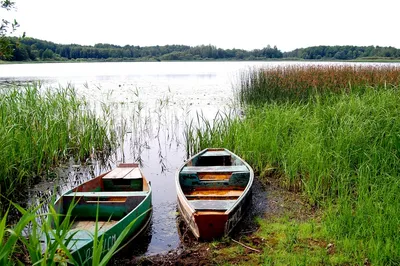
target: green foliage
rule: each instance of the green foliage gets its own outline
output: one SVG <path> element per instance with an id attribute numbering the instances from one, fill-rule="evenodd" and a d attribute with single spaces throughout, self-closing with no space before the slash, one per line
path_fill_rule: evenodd
<path id="1" fill-rule="evenodd" d="M 2 19 L 0 23 L 0 60 L 8 60 L 12 58 L 13 56 L 12 42 L 9 40 L 11 39 L 6 36 L 8 35 L 16 30 L 19 26 L 19 25 L 16 20 L 15 20 L 11 22 L 5 19 Z M 9 0 L 4 0 L 6 1 L 0 1 L 0 8 L 6 9 L 7 11 L 11 10 L 15 8 L 15 2 L 13 2 Z"/>
<path id="2" fill-rule="evenodd" d="M 45 41 L 32 38 L 24 38 L 20 40 L 12 38 L 10 44 L 19 49 L 14 51 L 14 55 L 9 60 L 14 61 L 41 60 L 47 60 L 55 57 L 59 60 L 89 60 L 106 60 L 110 61 L 115 60 L 146 61 L 175 60 L 234 60 L 238 59 L 243 60 L 258 60 L 274 58 L 282 58 L 282 52 L 275 47 L 271 48 L 269 45 L 265 48 L 261 50 L 247 51 L 239 49 L 230 49 L 224 50 L 211 45 L 202 45 L 193 47 L 182 45 L 172 45 L 143 47 L 130 45 L 122 46 L 107 44 L 96 44 L 93 46 L 83 46 L 74 44 L 66 45 L 56 44 L 52 42 Z M 16 44 L 18 40 L 19 45 Z"/>
<path id="3" fill-rule="evenodd" d="M 218 118 L 212 122 L 189 128 L 187 133 L 189 145 L 193 151 L 207 147 L 225 147 L 232 150 L 249 162 L 257 173 L 267 173 L 263 178 L 272 178 L 268 173 L 272 168 L 281 185 L 289 189 L 301 189 L 312 205 L 324 206 L 325 214 L 323 224 L 329 238 L 334 239 L 336 247 L 344 257 L 351 258 L 350 264 L 361 264 L 367 260 L 374 265 L 397 265 L 400 261 L 400 237 L 399 233 L 400 191 L 400 127 L 399 108 L 400 93 L 398 80 L 392 83 L 387 79 L 392 72 L 384 68 L 370 68 L 371 75 L 353 73 L 348 76 L 352 81 L 351 89 L 343 89 L 336 83 L 337 88 L 330 83 L 340 81 L 340 75 L 333 78 L 322 79 L 313 91 L 308 91 L 306 95 L 310 100 L 304 101 L 304 95 L 296 93 L 298 88 L 303 86 L 301 79 L 288 79 L 295 76 L 289 75 L 282 77 L 282 83 L 294 85 L 290 87 L 282 87 L 281 96 L 277 90 L 264 99 L 267 103 L 257 102 L 251 106 L 245 105 L 245 118 L 241 119 L 236 117 Z M 287 229 L 286 250 L 294 250 L 299 240 L 296 236 L 297 228 Z M 259 90 L 269 90 L 268 83 L 261 83 L 260 88 L 248 86 L 242 88 L 251 94 L 252 88 L 258 96 Z M 304 71 L 303 81 L 312 76 L 313 68 Z M 376 82 L 364 83 L 366 77 L 371 77 Z M 394 78 L 398 77 L 398 70 L 392 68 Z M 289 95 L 290 100 L 278 100 Z M 290 88 L 295 92 L 290 94 Z"/>
<path id="4" fill-rule="evenodd" d="M 32 84 L 20 87 L 0 87 L 0 193 L 7 197 L 16 196 L 19 188 L 33 183 L 35 178 L 41 175 L 52 167 L 71 157 L 83 161 L 90 156 L 99 152 L 106 156 L 116 144 L 115 133 L 111 130 L 113 121 L 111 117 L 106 117 L 102 120 L 96 116 L 84 99 L 78 97 L 74 89 L 70 87 L 55 89 L 42 89 L 39 84 Z"/>
<path id="5" fill-rule="evenodd" d="M 13 265 L 17 264 L 22 265 L 28 264 L 37 265 L 79 265 L 74 259 L 68 248 L 71 244 L 74 237 L 79 231 L 70 232 L 73 222 L 71 213 L 77 203 L 71 204 L 68 209 L 66 214 L 61 216 L 56 210 L 53 203 L 49 204 L 49 212 L 41 215 L 37 213 L 41 206 L 41 204 L 35 208 L 27 210 L 16 204 L 12 203 L 13 207 L 20 212 L 21 217 L 15 225 L 9 227 L 6 223 L 8 213 L 7 211 L 0 221 L 0 265 Z M 121 233 L 111 248 L 107 251 L 103 250 L 104 235 L 99 236 L 99 230 L 97 223 L 93 235 L 94 244 L 92 265 L 106 265 L 117 251 L 133 226 L 137 219 L 129 223 L 127 227 Z"/>
<path id="6" fill-rule="evenodd" d="M 288 52 L 282 52 L 276 46 L 272 47 L 269 45 L 261 49 L 255 49 L 251 51 L 240 49 L 224 49 L 218 48 L 212 45 L 201 45 L 192 47 L 184 45 L 176 45 L 154 46 L 143 47 L 130 45 L 122 46 L 100 43 L 93 46 L 85 46 L 74 44 L 64 45 L 42 40 L 31 38 L 24 38 L 20 40 L 16 38 L 2 38 L 7 41 L 8 47 L 12 53 L 5 59 L 13 61 L 46 60 L 54 58 L 57 60 L 85 60 L 108 61 L 144 61 L 177 60 L 181 61 L 190 60 L 255 60 L 278 59 L 295 59 L 318 60 L 354 60 L 359 59 L 366 60 L 396 59 L 400 58 L 400 50 L 393 47 L 366 46 L 318 46 L 298 49 Z"/>
<path id="7" fill-rule="evenodd" d="M 359 58 L 377 57 L 388 58 L 400 58 L 400 50 L 393 47 L 367 46 L 312 46 L 314 47 L 303 48 L 284 53 L 282 57 L 293 58 L 299 58 L 309 60 L 318 59 L 333 60 L 331 59 L 344 60 L 351 60 Z"/>
<path id="8" fill-rule="evenodd" d="M 54 55 L 53 51 L 47 48 L 42 54 L 42 59 L 44 60 L 53 59 Z"/>

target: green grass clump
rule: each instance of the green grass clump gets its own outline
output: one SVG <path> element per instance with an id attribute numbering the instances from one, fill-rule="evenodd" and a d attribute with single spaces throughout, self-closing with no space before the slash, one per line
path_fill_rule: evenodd
<path id="1" fill-rule="evenodd" d="M 32 84 L 20 87 L 0 87 L 0 194 L 9 198 L 20 188 L 33 183 L 35 178 L 41 175 L 52 167 L 73 156 L 79 160 L 84 160 L 97 152 L 106 152 L 115 146 L 115 134 L 110 129 L 113 122 L 110 118 L 101 120 L 91 109 L 85 100 L 77 95 L 73 87 L 44 89 L 38 84 Z"/>
<path id="2" fill-rule="evenodd" d="M 80 233 L 77 230 L 70 232 L 74 221 L 71 213 L 76 204 L 71 204 L 65 215 L 62 215 L 57 212 L 53 203 L 49 204 L 49 212 L 44 214 L 38 214 L 41 204 L 31 209 L 26 210 L 17 204 L 11 203 L 12 206 L 21 213 L 19 221 L 15 224 L 11 226 L 7 225 L 7 221 L 8 212 L 1 216 L 0 223 L 0 265 L 82 265 L 82 263 L 75 261 L 68 247 L 73 244 L 75 234 Z M 116 253 L 126 239 L 137 218 L 127 225 L 118 237 L 113 245 L 108 250 L 103 248 L 104 234 L 100 235 L 97 223 L 93 234 L 93 256 L 91 260 L 83 262 L 84 265 L 106 265 Z"/>
<path id="3" fill-rule="evenodd" d="M 250 163 L 261 178 L 269 178 L 273 172 L 284 187 L 303 191 L 312 205 L 323 207 L 324 213 L 322 222 L 328 238 L 333 240 L 337 251 L 351 264 L 361 264 L 367 261 L 375 265 L 396 265 L 400 263 L 400 178 L 400 105 L 400 88 L 395 86 L 388 87 L 366 87 L 361 91 L 314 94 L 312 101 L 275 101 L 265 104 L 246 108 L 246 117 L 242 119 L 235 117 L 220 117 L 200 128 L 190 127 L 187 134 L 192 152 L 208 147 L 225 147 L 237 153 Z"/>

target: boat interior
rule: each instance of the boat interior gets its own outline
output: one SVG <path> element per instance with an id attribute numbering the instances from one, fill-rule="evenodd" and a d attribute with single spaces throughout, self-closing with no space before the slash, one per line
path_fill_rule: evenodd
<path id="1" fill-rule="evenodd" d="M 71 204 L 75 204 L 71 214 L 75 220 L 92 220 L 97 218 L 104 221 L 121 219 L 139 205 L 149 193 L 149 187 L 146 180 L 142 175 L 139 168 L 118 167 L 110 172 L 95 178 L 74 189 L 70 192 L 65 194 L 60 202 L 61 213 L 66 213 Z"/>
<path id="2" fill-rule="evenodd" d="M 189 162 L 181 170 L 179 177 L 181 188 L 189 203 L 195 210 L 212 211 L 225 211 L 229 209 L 243 193 L 250 179 L 250 171 L 241 161 L 233 156 L 229 153 L 223 150 L 217 150 L 213 151 L 207 151 Z"/>

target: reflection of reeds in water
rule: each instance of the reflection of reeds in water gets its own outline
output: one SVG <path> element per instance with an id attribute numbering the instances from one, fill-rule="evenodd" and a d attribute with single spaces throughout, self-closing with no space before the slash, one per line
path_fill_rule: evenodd
<path id="1" fill-rule="evenodd" d="M 192 116 L 199 120 L 201 115 L 194 114 L 193 107 L 188 101 L 176 100 L 170 89 L 166 91 L 157 99 L 141 95 L 141 87 L 128 91 L 128 95 L 124 95 L 123 100 L 115 100 L 117 91 L 108 92 L 107 96 L 111 100 L 104 100 L 112 106 L 116 128 L 116 135 L 119 141 L 120 145 L 114 158 L 115 161 L 134 161 L 139 162 L 141 166 L 146 164 L 143 157 L 144 152 L 150 149 L 157 151 L 161 172 L 168 171 L 168 161 L 167 154 L 169 150 L 180 147 L 186 139 L 185 135 L 185 123 L 187 123 Z M 216 110 L 221 109 L 221 106 L 212 106 L 208 103 L 206 110 L 207 114 L 200 119 L 208 120 L 208 116 L 212 113 L 215 115 Z"/>
<path id="2" fill-rule="evenodd" d="M 118 140 L 119 146 L 112 158 L 116 162 L 120 162 L 133 161 L 138 162 L 142 167 L 145 163 L 142 155 L 145 151 L 151 149 L 157 149 L 159 160 L 159 164 L 161 168 L 161 172 L 167 170 L 167 161 L 166 150 L 171 148 L 175 144 L 179 147 L 182 137 L 180 131 L 182 126 L 182 122 L 185 118 L 182 115 L 182 107 L 176 105 L 173 100 L 173 96 L 170 90 L 159 98 L 154 100 L 142 98 L 140 94 L 140 87 L 133 90 L 130 90 L 123 100 L 115 100 L 117 91 L 110 91 L 106 96 L 104 102 L 108 103 L 108 107 L 102 109 L 107 109 L 109 112 L 108 118 L 112 114 L 116 139 Z"/>
<path id="3" fill-rule="evenodd" d="M 67 191 L 89 180 L 98 174 L 104 171 L 103 169 L 108 170 L 112 168 L 109 165 L 108 167 L 94 161 L 90 164 L 81 165 L 72 160 L 70 160 L 65 166 L 59 167 L 53 171 L 57 178 L 54 178 L 52 182 L 43 182 L 28 191 L 28 206 L 37 206 L 42 203 L 43 203 L 38 211 L 38 214 L 43 214 L 48 212 L 48 204 L 50 204 L 52 199 L 57 198 Z"/>

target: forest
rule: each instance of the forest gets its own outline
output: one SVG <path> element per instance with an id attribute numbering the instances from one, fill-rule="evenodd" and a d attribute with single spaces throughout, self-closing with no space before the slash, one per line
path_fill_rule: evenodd
<path id="1" fill-rule="evenodd" d="M 131 45 L 120 46 L 111 44 L 106 44 L 100 43 L 93 46 L 84 46 L 76 44 L 58 44 L 48 41 L 28 37 L 22 38 L 9 37 L 9 42 L 12 55 L 7 58 L 2 59 L 6 61 L 67 61 L 71 60 L 78 61 L 185 61 L 208 60 L 400 60 L 400 49 L 392 47 L 368 46 L 317 46 L 297 49 L 287 52 L 283 52 L 276 47 L 268 45 L 261 49 L 256 49 L 249 51 L 241 49 L 222 49 L 212 45 L 201 45 L 197 46 L 177 45 L 151 46 L 143 47 Z"/>

